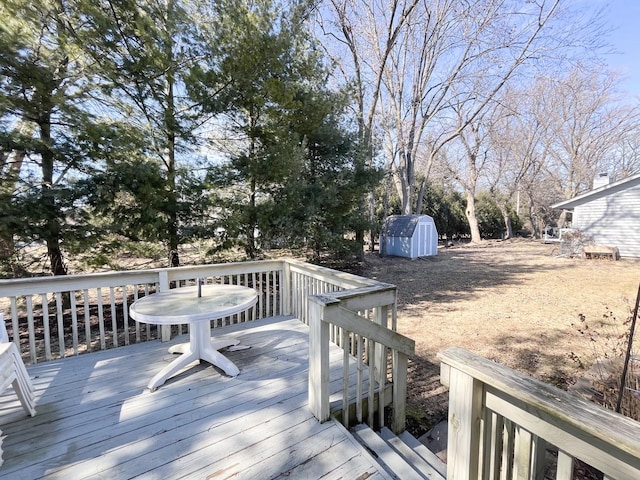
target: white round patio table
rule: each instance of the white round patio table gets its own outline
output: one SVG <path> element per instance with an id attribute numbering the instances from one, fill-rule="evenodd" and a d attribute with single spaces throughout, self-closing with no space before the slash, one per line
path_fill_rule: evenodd
<path id="1" fill-rule="evenodd" d="M 190 342 L 185 344 L 175 345 L 168 350 L 172 353 L 183 353 L 153 377 L 147 386 L 152 392 L 187 365 L 197 360 L 204 360 L 220 368 L 229 376 L 236 376 L 239 372 L 237 366 L 217 350 L 239 344 L 236 339 L 220 340 L 211 339 L 210 321 L 243 312 L 253 306 L 257 300 L 257 293 L 254 289 L 237 285 L 202 285 L 198 287 L 183 287 L 148 295 L 137 300 L 130 306 L 130 316 L 140 322 L 162 325 L 175 324 L 189 324 Z M 202 296 L 197 296 L 200 289 Z"/>

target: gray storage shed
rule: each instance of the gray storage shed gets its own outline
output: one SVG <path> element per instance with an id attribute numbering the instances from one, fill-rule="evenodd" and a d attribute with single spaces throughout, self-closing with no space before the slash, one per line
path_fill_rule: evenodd
<path id="1" fill-rule="evenodd" d="M 380 255 L 386 255 L 406 257 L 413 259 L 419 257 L 437 255 L 438 239 L 438 233 L 433 218 L 427 215 L 391 215 L 385 221 L 380 236 Z"/>

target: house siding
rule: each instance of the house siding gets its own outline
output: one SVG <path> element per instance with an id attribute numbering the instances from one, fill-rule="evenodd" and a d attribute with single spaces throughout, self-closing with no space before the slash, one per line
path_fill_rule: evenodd
<path id="1" fill-rule="evenodd" d="M 635 257 L 640 257 L 640 185 L 621 191 L 617 191 L 605 196 L 588 201 L 574 207 L 572 226 L 585 234 L 592 236 L 595 244 L 617 246 L 622 256 Z"/>

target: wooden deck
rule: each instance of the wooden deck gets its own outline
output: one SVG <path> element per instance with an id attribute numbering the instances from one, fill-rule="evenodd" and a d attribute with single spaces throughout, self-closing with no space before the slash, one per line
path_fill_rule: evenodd
<path id="1" fill-rule="evenodd" d="M 4 464 L 0 469 L 0 478 L 20 479 L 53 478 L 75 479 L 94 478 L 200 479 L 335 478 L 387 478 L 367 453 L 342 426 L 333 422 L 318 423 L 308 409 L 308 328 L 296 319 L 273 318 L 213 331 L 218 336 L 222 334 L 236 337 L 251 349 L 225 353 L 240 369 L 240 376 L 228 378 L 208 364 L 200 365 L 178 375 L 154 392 L 146 388 L 149 379 L 174 357 L 166 349 L 184 337 L 165 343 L 156 341 L 34 365 L 28 368 L 36 390 L 36 417 L 26 417 L 11 388 L 0 399 L 0 428 L 4 437 Z M 341 391 L 342 383 L 332 361 L 332 391 Z M 336 348 L 335 361 L 342 353 Z"/>

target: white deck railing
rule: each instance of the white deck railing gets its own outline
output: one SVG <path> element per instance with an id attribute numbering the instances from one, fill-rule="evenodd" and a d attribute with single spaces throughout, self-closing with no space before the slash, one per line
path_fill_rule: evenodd
<path id="1" fill-rule="evenodd" d="M 342 368 L 342 380 L 343 386 L 341 399 L 335 402 L 339 409 L 343 424 L 348 428 L 353 418 L 358 423 L 365 421 L 373 428 L 385 426 L 387 422 L 385 407 L 392 405 L 391 429 L 396 433 L 401 433 L 405 427 L 405 408 L 407 388 L 407 356 L 414 353 L 415 341 L 396 333 L 396 286 L 378 283 L 363 287 L 331 293 L 310 296 L 310 313 L 309 407 L 320 421 L 326 421 L 332 414 L 329 385 L 330 341 L 343 347 Z M 350 388 L 352 373 L 356 376 L 355 387 Z"/>
<path id="2" fill-rule="evenodd" d="M 372 285 L 376 282 L 357 276 L 293 260 L 277 260 L 193 266 L 166 269 L 114 272 L 56 277 L 41 277 L 0 281 L 0 312 L 4 312 L 10 336 L 19 348 L 26 362 L 32 363 L 159 338 L 168 340 L 171 334 L 186 333 L 186 325 L 177 325 L 160 332 L 156 326 L 136 322 L 128 316 L 128 306 L 140 297 L 156 291 L 194 284 L 199 277 L 209 283 L 249 285 L 260 292 L 256 306 L 246 313 L 212 323 L 214 327 L 279 315 L 293 315 L 308 324 L 309 308 L 308 296 Z"/>
<path id="3" fill-rule="evenodd" d="M 199 277 L 210 283 L 238 284 L 250 286 L 260 292 L 256 306 L 248 312 L 211 323 L 213 327 L 283 314 L 286 289 L 282 289 L 285 261 L 267 261 L 196 266 L 138 271 L 129 271 L 55 277 L 41 277 L 0 281 L 0 311 L 4 311 L 10 337 L 17 344 L 27 364 L 159 338 L 167 341 L 171 335 L 186 332 L 186 326 L 181 325 L 161 327 L 138 323 L 129 317 L 128 306 L 140 297 L 156 291 L 194 284 Z"/>
<path id="4" fill-rule="evenodd" d="M 385 407 L 394 402 L 394 430 L 404 430 L 407 364 L 406 354 L 413 351 L 412 341 L 396 334 L 396 287 L 354 275 L 294 260 L 279 260 L 195 266 L 174 268 L 54 277 L 44 277 L 0 281 L 0 312 L 4 312 L 10 336 L 19 348 L 26 362 L 33 363 L 160 338 L 167 340 L 174 334 L 186 333 L 186 326 L 180 325 L 161 327 L 138 323 L 129 317 L 128 306 L 137 299 L 152 292 L 195 284 L 199 277 L 210 284 L 233 284 L 249 286 L 259 291 L 258 304 L 247 312 L 212 322 L 212 328 L 279 315 L 293 315 L 308 325 L 316 316 L 318 299 L 327 294 L 335 304 L 326 310 L 332 326 L 326 323 L 318 330 L 310 330 L 310 366 L 315 373 L 309 390 L 320 388 L 321 394 L 317 397 L 329 408 L 329 397 L 324 398 L 326 384 L 317 385 L 314 378 L 325 378 L 328 374 L 328 357 L 323 357 L 316 363 L 315 348 L 322 343 L 321 351 L 328 347 L 328 340 L 344 347 L 345 385 L 349 385 L 349 356 L 357 356 L 358 372 L 356 393 L 349 396 L 345 389 L 345 409 L 357 401 L 356 411 L 361 422 L 366 398 L 383 397 Z M 372 383 L 363 374 L 365 364 L 375 371 Z M 367 412 L 372 425 L 373 407 Z M 393 368 L 388 369 L 390 351 Z M 321 342 L 315 338 L 316 333 L 322 336 Z M 317 368 L 327 369 L 318 373 Z"/>
<path id="5" fill-rule="evenodd" d="M 640 479 L 640 423 L 618 414 L 545 383 L 536 380 L 459 348 L 452 348 L 438 354 L 442 362 L 441 382 L 449 388 L 447 464 L 447 479 L 543 479 L 548 466 L 548 456 L 557 457 L 556 480 L 574 479 L 574 463 L 577 459 L 603 473 L 606 480 Z"/>

